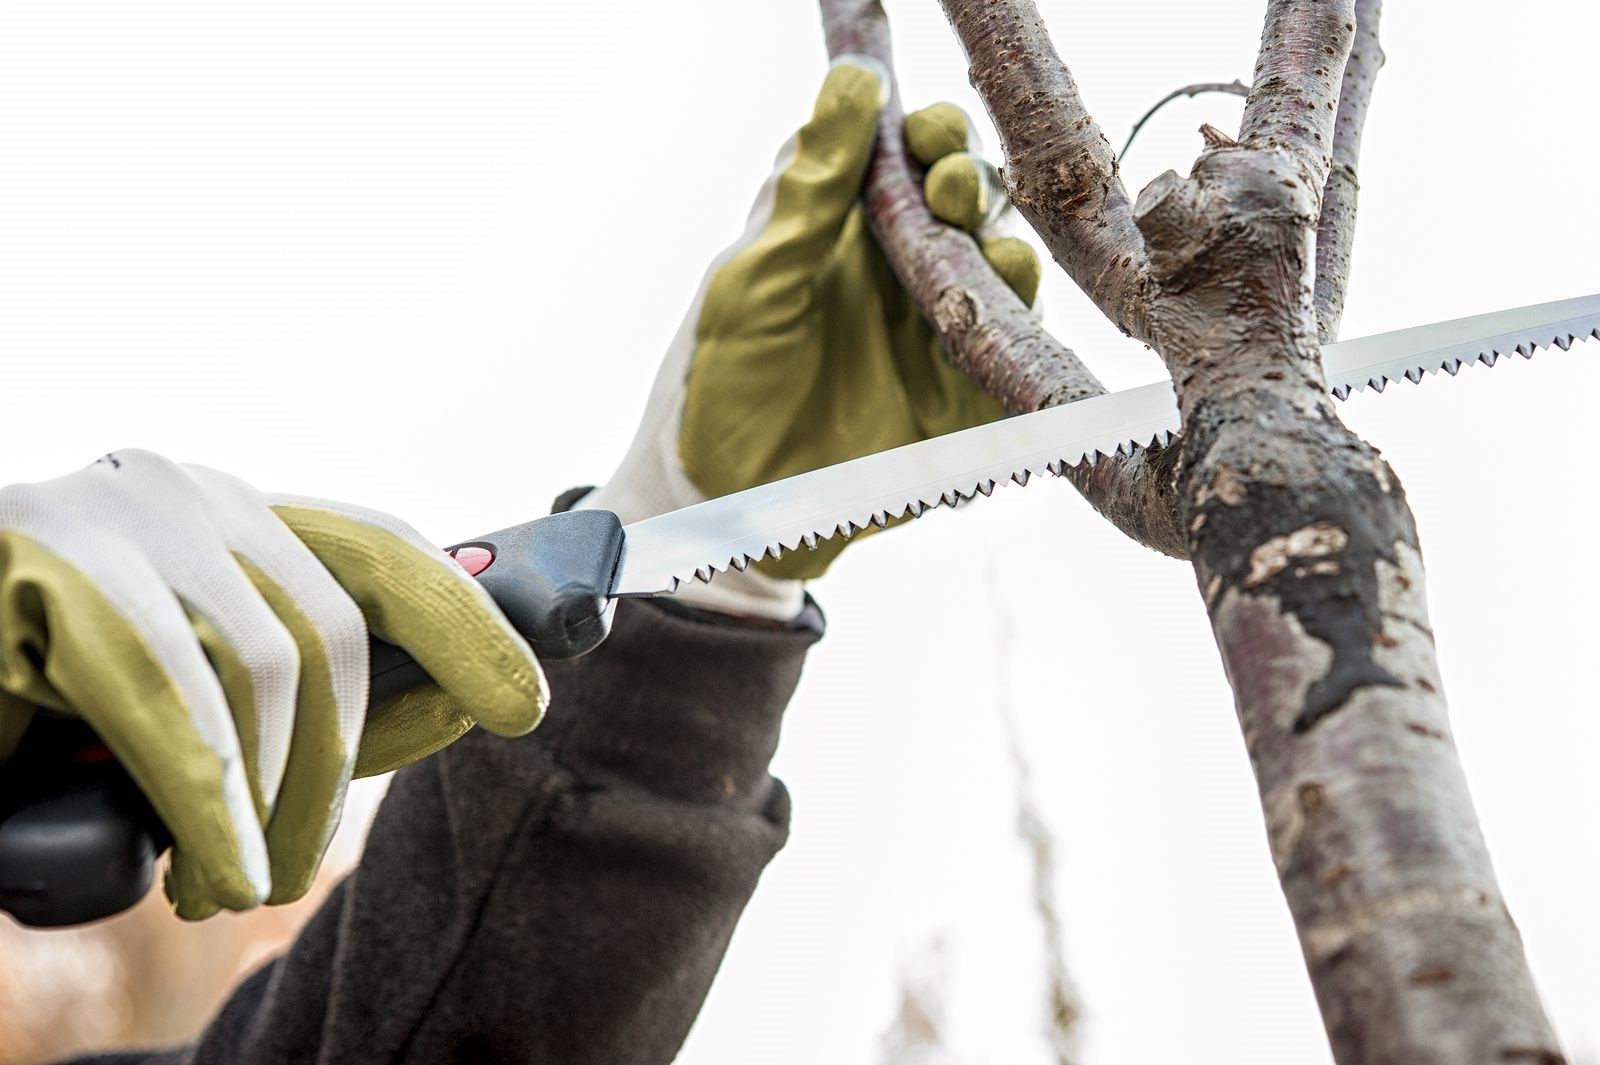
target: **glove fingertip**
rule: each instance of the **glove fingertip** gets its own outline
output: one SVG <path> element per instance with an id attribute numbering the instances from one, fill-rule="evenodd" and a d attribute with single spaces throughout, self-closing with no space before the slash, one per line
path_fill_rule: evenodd
<path id="1" fill-rule="evenodd" d="M 802 134 L 802 140 L 814 148 L 850 149 L 841 154 L 848 160 L 860 155 L 863 160 L 871 148 L 879 114 L 886 101 L 887 85 L 879 67 L 864 57 L 847 57 L 836 63 L 829 71 L 817 96 L 811 118 Z"/>
<path id="2" fill-rule="evenodd" d="M 364 778 L 383 774 L 406 766 L 449 745 L 471 730 L 475 721 L 470 711 L 435 682 L 431 681 L 399 695 L 374 708 L 361 739 L 353 771 L 353 778 Z"/>
<path id="3" fill-rule="evenodd" d="M 548 689 L 543 672 L 536 659 L 529 655 L 521 662 L 509 668 L 503 676 L 503 682 L 480 703 L 470 706 L 481 726 L 496 735 L 514 737 L 529 733 L 541 723 L 549 703 Z"/>
<path id="4" fill-rule="evenodd" d="M 1039 257 L 1030 244 L 1016 237 L 1000 237 L 983 241 L 981 247 L 985 258 L 1001 277 L 1027 305 L 1032 306 L 1036 300 L 1042 277 L 1042 265 Z"/>
<path id="5" fill-rule="evenodd" d="M 227 870 L 224 876 L 210 875 L 182 849 L 175 849 L 168 864 L 163 881 L 163 890 L 174 913 L 185 921 L 201 921 L 223 910 L 243 911 L 253 909 L 261 904 L 269 893 L 269 887 L 252 883 L 242 868 Z"/>
<path id="6" fill-rule="evenodd" d="M 963 153 L 945 156 L 933 164 L 925 177 L 924 194 L 930 211 L 942 221 L 969 231 L 976 230 L 987 216 L 989 191 L 978 161 L 972 156 Z"/>
<path id="7" fill-rule="evenodd" d="M 971 126 L 968 117 L 962 109 L 951 103 L 944 102 L 931 105 L 908 115 L 904 121 L 903 132 L 907 148 L 916 159 L 926 167 L 946 156 L 968 149 Z"/>
<path id="8" fill-rule="evenodd" d="M 838 56 L 831 62 L 829 75 L 824 82 L 823 95 L 827 95 L 835 71 L 846 70 L 852 71 L 857 70 L 863 71 L 871 77 L 876 84 L 876 109 L 880 110 L 887 104 L 890 94 L 892 78 L 889 70 L 882 62 L 868 55 L 856 53 L 846 53 Z M 852 79 L 856 76 L 851 74 Z"/>

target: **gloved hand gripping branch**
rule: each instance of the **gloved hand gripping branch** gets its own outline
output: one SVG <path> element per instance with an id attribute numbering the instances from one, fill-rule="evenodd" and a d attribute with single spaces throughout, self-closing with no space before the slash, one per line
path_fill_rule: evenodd
<path id="1" fill-rule="evenodd" d="M 662 364 L 636 438 L 613 477 L 578 505 L 611 509 L 626 523 L 831 464 L 994 420 L 1004 414 L 1000 405 L 950 365 L 937 338 L 897 281 L 867 225 L 858 201 L 888 84 L 877 63 L 863 57 L 844 57 L 830 69 L 810 119 L 781 151 L 773 174 L 756 198 L 744 236 L 712 264 Z M 1028 243 L 997 233 L 1008 205 L 994 168 L 973 152 L 968 116 L 951 104 L 939 104 L 908 116 L 903 130 L 910 150 L 926 166 L 925 195 L 935 216 L 973 232 L 989 262 L 1027 302 L 1032 302 L 1040 280 L 1040 261 Z M 839 537 L 810 552 L 796 552 L 679 592 L 678 599 L 727 613 L 787 620 L 800 610 L 802 580 L 820 576 L 845 545 Z"/>

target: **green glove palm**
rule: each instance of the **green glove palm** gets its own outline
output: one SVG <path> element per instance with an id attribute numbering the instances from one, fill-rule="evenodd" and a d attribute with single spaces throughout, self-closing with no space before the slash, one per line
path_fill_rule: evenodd
<path id="1" fill-rule="evenodd" d="M 744 238 L 715 263 L 664 364 L 638 437 L 617 474 L 584 505 L 609 507 L 629 521 L 853 458 L 991 421 L 1003 415 L 1002 406 L 950 366 L 939 342 L 898 282 L 864 219 L 858 198 L 877 134 L 884 84 L 870 59 L 835 64 L 823 84 L 811 118 L 784 152 L 755 206 Z M 1039 260 L 1027 243 L 988 232 L 1007 204 L 992 167 L 967 151 L 969 123 L 959 108 L 943 103 L 908 116 L 904 130 L 908 147 L 928 168 L 924 192 L 935 216 L 973 232 L 992 266 L 1029 303 L 1041 278 Z M 703 593 L 704 606 L 780 618 L 795 609 L 799 596 L 749 574 L 719 576 Z M 845 544 L 837 538 L 756 567 L 767 577 L 804 579 L 820 575 Z"/>
<path id="2" fill-rule="evenodd" d="M 865 221 L 858 194 L 874 146 L 882 84 L 871 70 L 845 62 L 829 72 L 812 117 L 796 138 L 792 157 L 776 176 L 768 224 L 711 275 L 696 331 L 678 453 L 689 479 L 711 497 L 994 420 L 1003 414 L 1002 406 L 950 365 L 937 338 L 901 287 Z M 968 122 L 953 105 L 938 105 L 907 118 L 907 144 L 931 168 L 926 187 L 930 208 L 947 222 L 977 230 L 1004 202 L 986 164 L 966 153 Z M 1027 245 L 1012 238 L 983 240 L 985 254 L 1028 302 L 1036 295 L 1039 261 Z M 762 572 L 777 577 L 808 578 L 820 575 L 845 544 L 837 537 L 816 550 L 761 562 Z"/>

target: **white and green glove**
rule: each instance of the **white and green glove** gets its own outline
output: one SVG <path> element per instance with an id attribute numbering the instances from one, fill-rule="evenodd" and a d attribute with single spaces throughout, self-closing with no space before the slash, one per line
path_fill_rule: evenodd
<path id="1" fill-rule="evenodd" d="M 0 488 L 0 775 L 38 705 L 81 716 L 99 734 L 142 790 L 176 841 L 164 886 L 178 914 L 190 918 L 296 899 L 308 888 L 338 820 L 350 776 L 394 769 L 446 745 L 476 723 L 501 734 L 522 734 L 538 724 L 545 704 L 544 680 L 532 652 L 479 585 L 438 549 L 397 519 L 360 508 L 296 497 L 266 497 L 234 477 L 131 449 L 110 454 L 87 469 L 55 480 Z M 368 714 L 368 630 L 408 651 L 436 681 Z"/>
<path id="2" fill-rule="evenodd" d="M 828 72 L 810 120 L 780 154 L 775 172 L 757 197 L 745 235 L 713 264 L 661 367 L 640 430 L 615 476 L 579 504 L 615 510 L 625 523 L 813 469 L 997 419 L 1003 408 L 947 362 L 942 347 L 894 276 L 866 223 L 858 202 L 884 99 L 884 80 L 871 59 L 844 59 Z M 970 151 L 967 115 L 948 103 L 909 115 L 904 130 L 908 147 L 929 168 L 924 191 L 934 215 L 972 232 L 992 266 L 1029 303 L 1040 281 L 1040 261 L 1027 243 L 992 233 L 1007 204 L 993 168 Z M 801 608 L 800 580 L 820 575 L 844 545 L 839 539 L 680 591 L 678 598 L 735 615 L 789 619 Z"/>

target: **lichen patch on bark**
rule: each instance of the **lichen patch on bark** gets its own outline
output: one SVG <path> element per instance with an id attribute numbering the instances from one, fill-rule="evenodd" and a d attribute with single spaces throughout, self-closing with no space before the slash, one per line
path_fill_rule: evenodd
<path id="1" fill-rule="evenodd" d="M 1322 521 L 1303 527 L 1283 536 L 1276 536 L 1255 548 L 1250 554 L 1250 571 L 1243 581 L 1243 587 L 1253 587 L 1282 572 L 1296 560 L 1316 558 L 1341 551 L 1349 542 L 1348 534 L 1332 522 Z M 1314 566 L 1296 572 L 1306 575 L 1325 575 L 1339 572 L 1336 563 L 1330 568 L 1324 563 L 1320 569 Z"/>
<path id="2" fill-rule="evenodd" d="M 1197 505 L 1202 505 L 1214 498 L 1229 506 L 1237 506 L 1246 499 L 1246 491 L 1243 480 L 1233 468 L 1224 463 L 1218 463 L 1209 483 L 1201 485 L 1197 491 L 1196 498 Z"/>
<path id="3" fill-rule="evenodd" d="M 1356 691 L 1368 685 L 1397 686 L 1416 673 L 1396 674 L 1375 658 L 1375 637 L 1384 634 L 1384 608 L 1378 585 L 1388 582 L 1400 593 L 1406 580 L 1414 582 L 1420 595 L 1420 567 L 1399 561 L 1398 551 L 1416 535 L 1403 495 L 1390 474 L 1391 491 L 1378 491 L 1377 454 L 1329 415 L 1301 416 L 1291 399 L 1274 391 L 1260 389 L 1221 400 L 1199 399 L 1189 414 L 1180 483 L 1189 494 L 1185 510 L 1192 554 L 1203 586 L 1220 576 L 1219 603 L 1229 588 L 1270 594 L 1334 655 L 1324 674 L 1306 693 L 1297 724 L 1304 731 L 1345 706 Z M 1227 505 L 1216 488 L 1236 476 L 1249 482 L 1240 505 Z"/>
<path id="4" fill-rule="evenodd" d="M 1279 729 L 1292 731 L 1311 688 L 1329 673 L 1335 659 L 1331 646 L 1307 633 L 1299 618 L 1275 596 L 1251 594 L 1230 587 L 1212 607 L 1212 624 L 1224 653 L 1224 666 L 1239 706 L 1272 722 Z"/>

